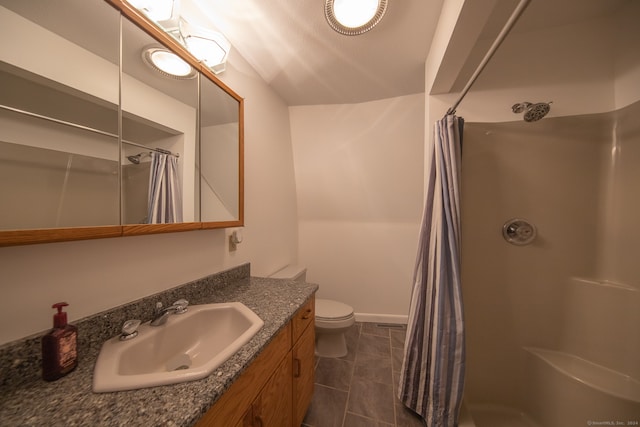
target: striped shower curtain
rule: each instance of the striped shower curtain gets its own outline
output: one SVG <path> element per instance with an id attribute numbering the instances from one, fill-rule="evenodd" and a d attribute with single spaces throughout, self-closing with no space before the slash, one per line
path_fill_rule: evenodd
<path id="1" fill-rule="evenodd" d="M 182 222 L 182 204 L 181 191 L 178 170 L 177 157 L 171 154 L 167 154 L 153 151 L 151 154 L 152 160 L 150 172 L 148 203 L 148 218 L 147 222 L 150 224 L 173 223 Z"/>
<path id="2" fill-rule="evenodd" d="M 464 119 L 448 115 L 435 124 L 435 139 L 427 160 L 428 173 L 426 202 L 420 234 L 402 368 L 398 390 L 398 398 L 407 406 L 425 419 L 427 427 L 450 427 L 457 426 L 463 391 L 465 364 L 464 326 L 460 274 L 460 209 L 459 205 L 461 149 Z"/>

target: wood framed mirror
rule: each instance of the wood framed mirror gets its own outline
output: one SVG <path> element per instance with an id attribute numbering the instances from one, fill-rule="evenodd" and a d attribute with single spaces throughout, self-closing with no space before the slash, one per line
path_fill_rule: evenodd
<path id="1" fill-rule="evenodd" d="M 0 0 L 0 12 L 3 24 L 0 32 L 6 41 L 0 48 L 0 217 L 0 246 L 243 226 L 243 99 L 223 83 L 175 40 L 123 0 L 67 0 L 63 2 L 43 2 L 35 0 Z M 194 69 L 191 79 L 176 79 L 163 75 L 145 64 L 143 51 L 152 45 L 176 54 Z M 177 196 L 172 209 L 161 208 L 155 215 L 152 188 L 157 189 L 154 161 L 163 156 L 174 159 L 174 191 Z"/>

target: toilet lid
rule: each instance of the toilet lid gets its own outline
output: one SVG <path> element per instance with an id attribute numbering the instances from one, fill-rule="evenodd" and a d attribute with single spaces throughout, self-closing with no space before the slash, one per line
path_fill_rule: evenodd
<path id="1" fill-rule="evenodd" d="M 315 308 L 316 318 L 330 320 L 341 320 L 353 316 L 353 308 L 346 304 L 337 301 L 321 299 L 316 299 L 315 304 Z"/>

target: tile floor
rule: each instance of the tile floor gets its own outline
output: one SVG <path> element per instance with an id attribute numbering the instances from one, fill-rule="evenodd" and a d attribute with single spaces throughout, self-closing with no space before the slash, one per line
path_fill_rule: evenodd
<path id="1" fill-rule="evenodd" d="M 349 354 L 341 358 L 317 358 L 314 397 L 302 425 L 308 427 L 420 427 L 424 425 L 421 419 L 401 404 L 395 396 L 396 385 L 401 367 L 405 330 L 380 326 L 374 323 L 356 323 L 346 334 Z"/>

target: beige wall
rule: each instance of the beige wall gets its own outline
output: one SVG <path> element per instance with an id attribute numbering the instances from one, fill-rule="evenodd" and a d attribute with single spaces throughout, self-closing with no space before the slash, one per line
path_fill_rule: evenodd
<path id="1" fill-rule="evenodd" d="M 389 321 L 406 321 L 422 206 L 423 140 L 424 94 L 406 96 L 358 104 L 290 107 L 291 123 L 298 203 L 300 262 L 308 267 L 307 279 L 320 284 L 319 296 L 344 302 L 352 306 L 359 318 L 378 319 Z"/>
<path id="2" fill-rule="evenodd" d="M 245 220 L 244 241 L 233 254 L 228 251 L 226 235 L 231 231 L 216 230 L 133 237 L 0 248 L 0 299 L 7 302 L 0 315 L 0 343 L 10 341 L 51 327 L 52 303 L 65 300 L 70 303 L 69 316 L 71 321 L 245 262 L 251 262 L 253 275 L 268 275 L 297 257 L 296 199 L 287 106 L 256 74 L 239 55 L 232 53 L 229 66 L 221 78 L 245 99 Z"/>
<path id="3" fill-rule="evenodd" d="M 637 201 L 640 155 L 640 129 L 635 119 L 640 113 L 640 102 L 616 112 L 546 119 L 534 124 L 522 122 L 498 123 L 466 123 L 463 154 L 462 203 L 462 278 L 467 330 L 467 368 L 466 397 L 472 403 L 502 403 L 522 409 L 528 400 L 524 392 L 527 387 L 522 347 L 536 347 L 563 351 L 636 378 L 640 375 L 636 358 L 629 356 L 640 351 L 640 271 L 637 260 L 640 238 L 635 223 L 640 215 L 640 205 Z M 529 219 L 538 228 L 538 237 L 530 246 L 514 246 L 503 240 L 501 230 L 503 223 L 513 217 Z"/>
<path id="4" fill-rule="evenodd" d="M 612 139 L 603 150 L 602 161 L 602 190 L 605 195 L 602 206 L 602 214 L 604 222 L 600 239 L 600 258 L 598 276 L 610 280 L 640 286 L 640 264 L 637 257 L 640 239 L 640 229 L 637 223 L 640 210 L 640 200 L 638 196 L 638 184 L 640 180 L 640 123 L 637 119 L 640 114 L 640 107 L 636 103 L 612 117 Z"/>
<path id="5" fill-rule="evenodd" d="M 474 403 L 497 402 L 518 406 L 521 346 L 556 348 L 560 345 L 564 303 L 564 286 L 571 276 L 591 276 L 595 273 L 598 218 L 600 167 L 602 148 L 608 144 L 609 129 L 599 127 L 602 123 L 566 118 L 549 118 L 532 125 L 524 122 L 493 124 L 466 123 L 463 152 L 462 179 L 462 277 L 467 325 L 467 398 Z M 512 218 L 526 218 L 538 228 L 538 236 L 532 245 L 515 247 L 502 239 L 502 224 Z"/>
<path id="6" fill-rule="evenodd" d="M 615 42 L 612 48 L 614 55 L 614 73 L 615 77 L 614 86 L 614 92 L 616 109 L 622 108 L 640 99 L 640 55 L 637 54 L 640 47 L 640 30 L 638 26 L 638 18 L 640 15 L 640 2 L 634 1 L 628 1 L 623 9 L 614 17 L 615 27 L 613 31 L 615 38 Z"/>
<path id="7" fill-rule="evenodd" d="M 565 346 L 569 351 L 635 378 L 640 378 L 640 366 L 632 355 L 640 353 L 640 264 L 637 257 L 640 252 L 640 230 L 636 224 L 640 215 L 639 186 L 640 178 L 640 124 L 637 119 L 640 114 L 640 101 L 609 115 L 611 136 L 610 142 L 603 148 L 601 158 L 602 165 L 601 184 L 602 201 L 600 211 L 602 220 L 598 235 L 597 270 L 594 278 L 605 287 L 575 280 L 569 287 L 573 301 L 569 306 L 568 323 L 565 328 Z"/>

